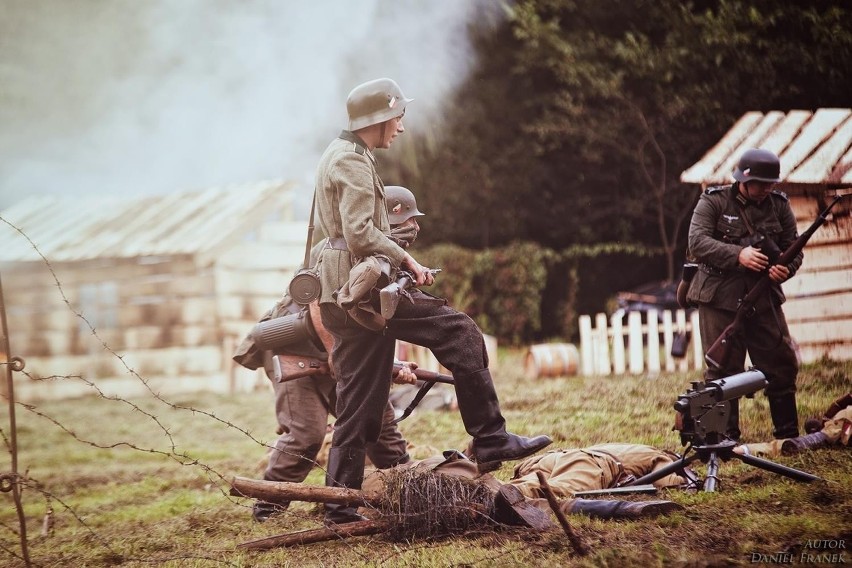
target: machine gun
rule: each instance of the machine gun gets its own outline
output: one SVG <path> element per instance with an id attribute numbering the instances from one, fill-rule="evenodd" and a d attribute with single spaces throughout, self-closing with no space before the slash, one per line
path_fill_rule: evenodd
<path id="1" fill-rule="evenodd" d="M 379 292 L 380 308 L 381 316 L 386 319 L 390 319 L 394 316 L 400 301 L 404 297 L 410 298 L 407 290 L 412 287 L 416 280 L 410 272 L 404 270 L 400 270 L 395 281 L 382 288 Z M 429 269 L 426 271 L 433 276 L 441 272 L 441 268 Z"/>
<path id="2" fill-rule="evenodd" d="M 754 312 L 754 307 L 758 300 L 765 294 L 767 289 L 772 283 L 767 270 L 740 302 L 733 321 L 728 325 L 705 353 L 705 360 L 712 369 L 725 369 L 729 362 L 730 354 L 730 343 L 742 330 L 746 318 L 751 316 Z M 837 196 L 819 215 L 812 225 L 789 246 L 778 258 L 773 264 L 788 265 L 802 250 L 807 242 L 821 225 L 825 222 L 831 210 L 840 200 L 849 194 L 845 194 Z"/>
<path id="3" fill-rule="evenodd" d="M 681 441 L 686 449 L 681 459 L 652 473 L 627 483 L 624 487 L 632 487 L 650 484 L 671 474 L 683 470 L 690 464 L 699 459 L 707 465 L 703 490 L 709 492 L 715 491 L 718 480 L 719 459 L 726 461 L 733 458 L 748 464 L 798 481 L 809 482 L 820 479 L 815 475 L 784 466 L 763 458 L 732 452 L 737 443 L 725 436 L 733 400 L 745 396 L 749 398 L 769 384 L 764 374 L 760 370 L 752 369 L 735 375 L 702 383 L 697 381 L 692 383 L 692 388 L 680 395 L 674 404 L 674 408 L 678 413 L 680 423 L 676 426 L 680 431 Z"/>

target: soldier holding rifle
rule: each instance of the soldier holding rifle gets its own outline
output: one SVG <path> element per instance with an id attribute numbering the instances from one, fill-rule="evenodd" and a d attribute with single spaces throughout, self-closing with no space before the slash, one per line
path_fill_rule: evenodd
<path id="1" fill-rule="evenodd" d="M 388 399 L 396 338 L 431 349 L 440 363 L 453 374 L 460 412 L 467 432 L 473 437 L 474 458 L 481 464 L 526 458 L 552 442 L 548 436 L 528 438 L 507 432 L 488 366 L 488 360 L 481 332 L 470 318 L 441 302 L 401 302 L 393 318 L 386 321 L 386 327 L 370 328 L 359 323 L 338 302 L 338 293 L 350 280 L 350 271 L 359 262 L 380 257 L 395 268 L 409 269 L 417 286 L 432 284 L 433 275 L 404 249 L 387 238 L 390 233 L 384 185 L 376 169 L 375 149 L 388 149 L 396 137 L 404 132 L 403 116 L 410 101 L 392 79 L 376 79 L 353 88 L 346 102 L 350 125 L 326 149 L 317 167 L 316 184 L 319 226 L 330 239 L 320 258 L 319 274 L 322 285 L 320 308 L 323 325 L 335 339 L 331 356 L 337 383 L 337 418 L 329 457 L 326 485 L 360 489 L 363 480 L 365 445 L 380 436 L 382 411 Z M 332 524 L 363 520 L 353 507 L 326 504 L 325 522 Z"/>
<path id="2" fill-rule="evenodd" d="M 763 149 L 750 149 L 743 153 L 733 174 L 735 181 L 732 185 L 708 188 L 701 196 L 693 212 L 688 239 L 689 254 L 699 263 L 698 270 L 690 285 L 686 300 L 699 308 L 701 340 L 706 353 L 734 320 L 741 301 L 762 277 L 767 275 L 771 282 L 765 293 L 750 309 L 743 331 L 728 339 L 726 359 L 718 365 L 709 365 L 704 379 L 714 380 L 742 372 L 747 352 L 753 364 L 765 374 L 768 384 L 765 390 L 769 403 L 775 438 L 795 438 L 798 434 L 798 418 L 796 400 L 797 357 L 781 305 L 786 300 L 780 285 L 794 275 L 803 262 L 801 250 L 788 264 L 777 264 L 778 256 L 797 240 L 796 220 L 786 195 L 773 187 L 780 179 L 780 160 L 774 153 Z M 727 434 L 733 440 L 739 439 L 737 400 L 733 401 Z"/>

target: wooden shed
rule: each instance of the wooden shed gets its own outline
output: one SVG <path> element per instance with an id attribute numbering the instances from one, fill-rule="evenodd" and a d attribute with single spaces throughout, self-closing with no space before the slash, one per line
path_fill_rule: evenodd
<path id="1" fill-rule="evenodd" d="M 232 363 L 232 350 L 266 309 L 280 297 L 304 255 L 307 222 L 292 222 L 290 183 L 272 182 L 132 199 L 118 197 L 70 198 L 46 196 L 28 198 L 0 213 L 0 271 L 12 356 L 24 357 L 28 376 L 16 374 L 16 395 L 22 399 L 65 397 L 92 390 L 91 382 L 104 392 L 128 396 L 151 390 L 164 393 L 202 389 L 221 391 L 250 388 L 267 379 Z"/>
<path id="2" fill-rule="evenodd" d="M 780 156 L 782 180 L 777 187 L 788 195 L 802 233 L 836 194 L 852 193 L 852 109 L 826 108 L 813 111 L 800 110 L 745 113 L 733 126 L 698 162 L 682 173 L 680 181 L 705 187 L 733 182 L 732 173 L 741 154 L 749 148 L 764 148 Z M 800 346 L 802 362 L 811 362 L 823 357 L 844 360 L 852 359 L 852 220 L 850 216 L 851 196 L 834 207 L 832 217 L 819 229 L 806 246 L 803 265 L 795 277 L 782 286 L 788 299 L 785 310 L 791 333 Z"/>

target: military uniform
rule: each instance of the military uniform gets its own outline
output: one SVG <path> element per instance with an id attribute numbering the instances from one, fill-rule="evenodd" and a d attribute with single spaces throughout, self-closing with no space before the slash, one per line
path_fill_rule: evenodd
<path id="1" fill-rule="evenodd" d="M 570 514 L 584 513 L 590 516 L 608 519 L 619 518 L 637 518 L 662 514 L 682 509 L 680 505 L 667 501 L 631 501 L 573 498 L 576 492 L 614 488 L 618 481 L 625 481 L 631 476 L 640 477 L 667 466 L 677 460 L 676 456 L 649 446 L 637 444 L 601 444 L 590 448 L 556 450 L 524 460 L 516 466 L 513 478 L 508 482 L 501 481 L 489 474 L 480 474 L 476 465 L 457 452 L 447 451 L 443 455 L 410 462 L 393 469 L 373 472 L 364 480 L 363 489 L 368 492 L 386 493 L 388 478 L 398 471 L 410 469 L 473 480 L 498 493 L 507 485 L 512 486 L 534 506 L 546 511 L 550 511 L 550 505 L 543 495 L 537 473 L 543 473 L 555 497 L 564 499 L 559 504 L 560 511 Z M 686 486 L 688 480 L 676 474 L 671 474 L 654 483 L 657 488 L 669 488 Z M 499 511 L 495 511 L 495 517 L 501 521 Z"/>
<path id="2" fill-rule="evenodd" d="M 351 269 L 358 260 L 371 255 L 380 255 L 388 259 L 393 268 L 398 268 L 405 257 L 405 251 L 389 239 L 390 227 L 382 181 L 378 175 L 374 156 L 356 134 L 345 130 L 324 152 L 317 169 L 317 207 L 320 227 L 330 238 L 330 246 L 323 250 L 319 266 L 322 289 L 320 303 L 323 325 L 335 337 L 331 358 L 337 380 L 337 416 L 329 458 L 327 484 L 358 489 L 363 481 L 365 445 L 380 436 L 382 409 L 388 401 L 396 339 L 430 348 L 439 362 L 453 374 L 459 407 L 466 429 L 474 438 L 474 445 L 482 462 L 525 457 L 550 443 L 550 438 L 526 439 L 507 432 L 488 367 L 488 358 L 482 333 L 470 317 L 447 306 L 445 302 L 416 290 L 411 292 L 413 301 L 402 300 L 386 328 L 377 331 L 362 326 L 336 303 L 336 293 L 348 282 Z M 336 517 L 333 505 L 326 505 L 327 519 Z"/>
<path id="3" fill-rule="evenodd" d="M 774 190 L 760 204 L 743 198 L 737 182 L 730 186 L 709 188 L 702 194 L 694 211 L 689 230 L 688 246 L 690 255 L 699 263 L 699 268 L 690 285 L 687 297 L 689 303 L 698 305 L 702 343 L 705 349 L 709 348 L 733 320 L 740 301 L 763 275 L 741 267 L 738 262 L 739 253 L 746 245 L 742 242 L 751 235 L 759 233 L 772 240 L 782 252 L 798 237 L 794 214 L 784 193 Z M 775 438 L 790 438 L 798 435 L 798 423 L 795 398 L 798 361 L 781 306 L 785 299 L 781 286 L 773 282 L 768 293 L 758 301 L 753 314 L 745 320 L 744 330 L 732 342 L 729 368 L 707 371 L 704 378 L 712 380 L 742 372 L 747 351 L 753 364 L 767 376 L 768 384 L 765 391 L 769 401 Z M 739 437 L 737 408 L 735 403 L 727 435 L 735 439 Z M 803 256 L 801 251 L 787 267 L 791 278 L 801 265 Z"/>
<path id="4" fill-rule="evenodd" d="M 638 444 L 621 444 L 609 443 L 578 449 L 554 450 L 525 460 L 516 466 L 510 483 L 517 486 L 521 493 L 530 498 L 542 497 L 541 488 L 536 472 L 544 472 L 549 486 L 557 497 L 570 497 L 581 491 L 607 489 L 619 486 L 668 466 L 678 460 L 677 456 L 650 446 Z M 684 486 L 688 481 L 685 477 L 673 473 L 654 482 L 656 488 Z"/>
<path id="5" fill-rule="evenodd" d="M 238 348 L 234 359 L 248 368 L 257 368 L 261 363 L 274 389 L 276 418 L 281 432 L 268 457 L 263 480 L 302 483 L 316 462 L 326 436 L 329 413 L 336 417 L 336 382 L 331 376 L 322 374 L 284 382 L 275 379 L 271 351 L 258 352 L 252 337 L 247 337 Z M 380 433 L 376 440 L 366 445 L 366 455 L 377 468 L 388 468 L 408 461 L 407 443 L 396 425 L 392 423 L 395 418 L 394 407 L 387 401 L 383 412 Z M 298 312 L 302 308 L 286 295 L 261 318 L 260 322 Z M 326 359 L 328 353 L 318 350 L 310 341 L 308 345 L 291 345 L 288 354 Z M 261 521 L 285 505 L 259 502 L 254 507 L 254 517 Z M 324 239 L 311 250 L 310 261 L 312 265 L 316 263 L 320 252 L 327 246 Z"/>

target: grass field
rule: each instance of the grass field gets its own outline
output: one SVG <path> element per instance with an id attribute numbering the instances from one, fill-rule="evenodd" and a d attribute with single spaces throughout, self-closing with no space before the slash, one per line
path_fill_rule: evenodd
<path id="1" fill-rule="evenodd" d="M 592 553 L 578 558 L 560 528 L 544 533 L 490 527 L 440 540 L 392 542 L 382 534 L 257 553 L 236 548 L 242 542 L 321 525 L 321 510 L 311 503 L 294 503 L 287 513 L 260 525 L 250 520 L 251 501 L 227 495 L 232 476 L 261 477 L 260 461 L 276 435 L 271 390 L 230 396 L 203 394 L 158 399 L 108 400 L 97 396 L 17 408 L 19 471 L 27 477 L 23 500 L 33 566 L 237 566 L 543 566 L 737 566 L 791 558 L 794 565 L 813 555 L 845 551 L 807 548 L 810 542 L 828 540 L 852 548 L 852 451 L 848 448 L 824 449 L 775 461 L 820 476 L 826 481 L 806 485 L 733 460 L 720 465 L 720 488 L 715 492 L 666 491 L 657 496 L 683 504 L 686 510 L 656 519 L 636 521 L 603 521 L 572 515 L 570 522 Z M 698 373 L 635 377 L 524 379 L 521 352 L 502 351 L 496 383 L 511 431 L 527 434 L 548 433 L 555 439 L 553 447 L 581 447 L 603 442 L 636 442 L 681 452 L 680 437 L 672 431 L 673 403 Z M 799 376 L 799 421 L 822 412 L 832 400 L 850 389 L 851 363 L 826 362 L 804 368 Z M 433 449 L 464 448 L 468 440 L 456 412 L 422 412 L 400 424 L 422 458 Z M 762 393 L 741 403 L 741 426 L 745 441 L 769 441 L 772 432 L 767 402 Z M 8 492 L 3 494 L 0 566 L 23 566 L 15 505 Z M 8 410 L 4 401 L 0 421 L 7 444 L 9 437 Z M 323 484 L 323 472 L 315 468 L 306 483 Z M 512 474 L 508 464 L 495 474 L 505 480 Z M 47 511 L 52 510 L 52 526 L 42 533 Z M 703 475 L 705 467 L 699 460 L 695 469 Z M 847 550 L 842 560 L 848 565 L 852 556 Z"/>

